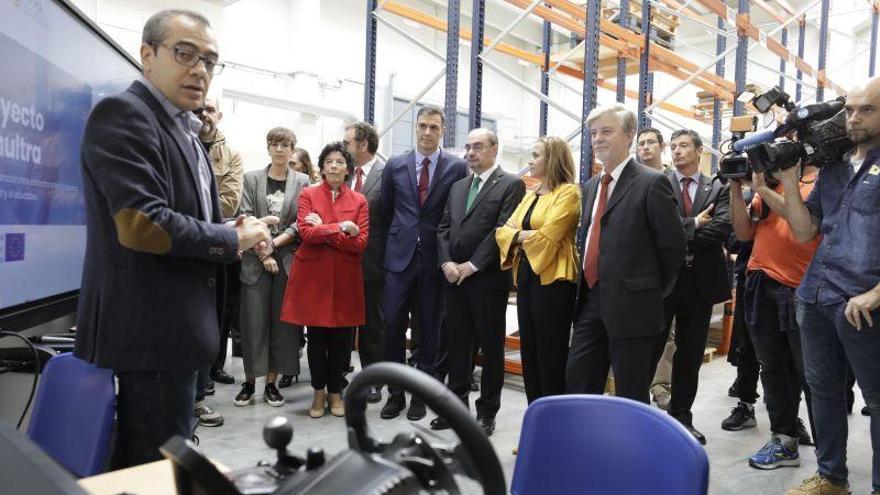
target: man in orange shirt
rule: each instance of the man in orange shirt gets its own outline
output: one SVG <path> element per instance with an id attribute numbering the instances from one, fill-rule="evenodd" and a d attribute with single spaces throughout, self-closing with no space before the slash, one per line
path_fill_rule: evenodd
<path id="1" fill-rule="evenodd" d="M 743 198 L 743 181 L 731 181 L 730 207 L 732 224 L 738 239 L 744 241 L 754 240 L 754 247 L 748 264 L 744 295 L 746 323 L 761 366 L 760 374 L 770 421 L 771 438 L 758 452 L 749 458 L 749 465 L 759 469 L 772 469 L 788 466 L 799 466 L 798 443 L 810 443 L 810 437 L 798 416 L 802 389 L 806 397 L 808 413 L 812 419 L 810 400 L 811 394 L 805 380 L 800 333 L 796 320 L 795 292 L 818 246 L 819 238 L 803 244 L 795 239 L 786 221 L 777 213 L 783 204 L 782 185 L 762 174 L 753 174 L 752 187 L 756 194 L 749 212 Z M 806 166 L 800 184 L 800 195 L 806 199 L 814 186 L 816 167 Z M 754 425 L 753 405 L 740 401 L 732 415 L 750 419 Z"/>

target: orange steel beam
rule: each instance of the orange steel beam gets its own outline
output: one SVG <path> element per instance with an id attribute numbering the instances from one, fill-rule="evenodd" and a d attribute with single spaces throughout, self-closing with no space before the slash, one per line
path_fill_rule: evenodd
<path id="1" fill-rule="evenodd" d="M 691 73 L 698 71 L 699 67 L 672 51 L 655 43 L 651 43 L 650 52 L 652 57 L 683 69 Z M 614 35 L 641 49 L 644 43 L 641 36 L 612 22 L 602 19 L 600 23 L 600 30 Z M 586 21 L 586 13 L 583 8 L 566 0 L 547 0 L 546 3 L 558 9 L 576 17 L 581 21 Z M 719 86 L 729 91 L 735 91 L 735 83 L 722 78 L 711 73 L 706 72 L 698 76 L 712 82 L 707 87 Z M 522 7 L 527 7 L 529 3 L 525 0 L 505 0 L 509 3 Z M 576 33 L 585 35 L 585 27 L 578 21 Z M 541 15 L 538 7 L 532 12 L 537 15 Z"/>
<path id="2" fill-rule="evenodd" d="M 843 88 L 829 80 L 824 72 L 820 72 L 814 69 L 804 60 L 796 55 L 773 38 L 767 37 L 766 43 L 762 43 L 760 30 L 751 22 L 748 14 L 736 15 L 736 24 L 738 32 L 763 45 L 770 51 L 784 59 L 793 61 L 802 72 L 815 77 L 823 86 L 833 88 L 841 94 L 845 92 Z M 721 0 L 696 0 L 702 5 L 724 19 L 728 19 L 728 8 Z M 787 19 L 772 8 L 763 0 L 752 0 L 755 4 L 773 17 L 780 24 L 784 23 Z M 790 5 L 779 2 L 786 10 L 790 9 Z"/>
<path id="3" fill-rule="evenodd" d="M 447 22 L 391 0 L 387 0 L 383 5 L 383 10 L 398 16 L 438 30 L 446 33 L 448 29 Z M 543 55 L 530 52 L 502 42 L 496 45 L 496 50 L 541 67 L 544 62 Z M 697 119 L 697 115 L 694 111 L 682 108 L 670 103 L 662 102 L 659 107 L 672 113 L 693 119 Z M 562 64 L 556 71 L 582 80 L 584 76 L 583 71 Z M 725 97 L 732 102 L 732 94 L 728 92 L 722 92 L 711 84 L 705 83 L 705 90 L 720 93 L 719 97 Z M 463 39 L 472 41 L 472 31 L 461 26 L 459 35 Z M 616 85 L 604 80 L 599 80 L 597 85 L 612 91 L 616 90 Z M 637 92 L 628 90 L 626 94 L 631 98 L 635 99 L 639 96 Z M 492 40 L 484 36 L 484 45 L 491 44 Z M 663 64 L 662 69 L 667 70 L 672 70 L 670 66 Z"/>

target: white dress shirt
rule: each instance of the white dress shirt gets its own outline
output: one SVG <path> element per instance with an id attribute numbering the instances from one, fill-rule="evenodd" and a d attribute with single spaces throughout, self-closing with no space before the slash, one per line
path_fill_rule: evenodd
<path id="1" fill-rule="evenodd" d="M 700 183 L 701 174 L 699 170 L 689 177 L 692 179 L 688 187 L 687 193 L 693 205 Z M 680 187 L 682 184 L 682 179 L 686 176 L 675 169 L 674 175 Z M 691 213 L 694 217 L 694 222 L 695 228 L 700 228 L 700 224 L 695 217 L 701 213 L 692 211 Z"/>

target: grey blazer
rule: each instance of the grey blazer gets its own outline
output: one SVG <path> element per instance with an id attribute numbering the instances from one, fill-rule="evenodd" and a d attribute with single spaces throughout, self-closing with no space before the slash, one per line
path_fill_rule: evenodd
<path id="1" fill-rule="evenodd" d="M 266 198 L 266 188 L 269 166 L 264 169 L 247 172 L 244 176 L 243 191 L 240 207 L 240 214 L 261 218 L 269 214 Z M 304 187 L 309 186 L 309 177 L 305 174 L 288 170 L 285 192 L 285 197 L 282 207 L 279 228 L 291 235 L 296 235 L 297 206 L 300 193 Z M 242 254 L 240 282 L 250 285 L 256 283 L 264 269 L 262 263 L 252 249 Z M 292 255 L 295 244 L 287 244 L 278 250 L 285 272 L 289 275 L 292 262 Z"/>
<path id="2" fill-rule="evenodd" d="M 383 264 L 384 260 L 388 229 L 388 221 L 384 218 L 381 206 L 382 175 L 385 168 L 385 162 L 377 159 L 366 178 L 363 185 L 362 193 L 368 201 L 369 213 L 369 232 L 367 248 L 362 258 L 364 281 L 369 282 L 384 282 L 385 273 Z M 348 181 L 349 187 L 354 188 L 354 178 Z"/>

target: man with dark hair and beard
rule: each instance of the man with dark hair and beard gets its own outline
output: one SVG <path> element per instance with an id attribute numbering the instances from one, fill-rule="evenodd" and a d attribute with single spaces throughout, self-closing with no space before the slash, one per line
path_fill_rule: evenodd
<path id="1" fill-rule="evenodd" d="M 780 210 L 798 242 L 808 242 L 822 235 L 818 248 L 797 291 L 797 317 L 801 332 L 806 379 L 812 393 L 813 416 L 818 443 L 816 453 L 818 472 L 787 495 L 848 494 L 846 457 L 847 431 L 846 394 L 845 390 L 847 357 L 860 386 L 871 415 L 872 469 L 872 494 L 880 493 L 880 349 L 880 245 L 876 237 L 880 226 L 880 83 L 879 77 L 853 88 L 846 98 L 847 132 L 856 146 L 838 162 L 821 167 L 814 189 L 805 202 L 799 193 L 800 166 L 775 173 L 784 188 L 784 200 Z"/>

